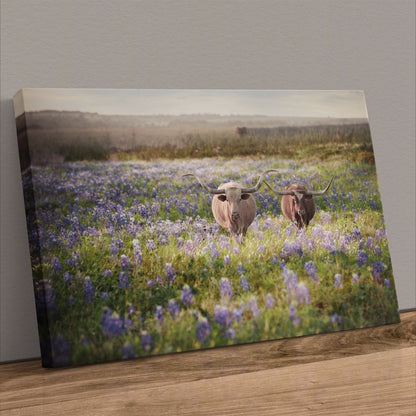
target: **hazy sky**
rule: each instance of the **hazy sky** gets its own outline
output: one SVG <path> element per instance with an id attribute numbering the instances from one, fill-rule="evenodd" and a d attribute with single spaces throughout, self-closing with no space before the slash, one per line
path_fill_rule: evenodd
<path id="1" fill-rule="evenodd" d="M 259 115 L 282 116 L 322 117 L 367 118 L 367 111 L 363 91 L 319 91 L 305 90 L 301 91 L 281 90 L 149 90 L 85 89 L 23 89 L 25 111 L 52 110 L 94 112 L 102 114 L 133 115 L 147 115 L 160 114 L 171 115 L 205 113 L 225 115 Z M 15 103 L 17 116 L 23 112 L 23 108 Z"/>

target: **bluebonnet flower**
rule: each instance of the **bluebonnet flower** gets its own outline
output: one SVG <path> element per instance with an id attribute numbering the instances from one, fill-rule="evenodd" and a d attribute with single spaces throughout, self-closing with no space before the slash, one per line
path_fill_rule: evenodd
<path id="1" fill-rule="evenodd" d="M 376 246 L 378 247 L 375 247 L 375 252 L 378 257 L 381 257 L 382 253 L 380 247 Z"/>
<path id="2" fill-rule="evenodd" d="M 245 269 L 243 265 L 241 264 L 243 263 L 239 263 L 237 267 L 237 272 L 240 274 L 244 274 L 246 270 Z"/>
<path id="3" fill-rule="evenodd" d="M 229 279 L 224 277 L 220 279 L 220 296 L 222 301 L 226 300 L 230 300 L 232 298 L 233 292 L 231 284 Z"/>
<path id="4" fill-rule="evenodd" d="M 231 323 L 232 322 L 232 318 L 229 310 L 227 306 L 223 305 L 216 305 L 214 311 L 214 320 L 220 325 L 224 327 L 228 327 Z"/>
<path id="5" fill-rule="evenodd" d="M 86 277 L 84 280 L 83 285 L 84 291 L 84 295 L 86 303 L 92 303 L 94 300 L 95 292 L 93 284 L 89 277 Z"/>
<path id="6" fill-rule="evenodd" d="M 330 224 L 332 221 L 332 217 L 330 213 L 327 213 L 322 211 L 320 214 L 321 218 L 321 223 L 324 224 Z"/>
<path id="7" fill-rule="evenodd" d="M 153 251 L 157 250 L 157 246 L 155 242 L 151 239 L 147 241 L 147 248 L 149 251 Z"/>
<path id="8" fill-rule="evenodd" d="M 71 358 L 71 344 L 67 341 L 65 339 L 63 335 L 58 335 L 52 344 L 52 360 L 55 366 L 64 366 L 70 364 Z"/>
<path id="9" fill-rule="evenodd" d="M 372 273 L 373 277 L 376 281 L 380 282 L 381 279 L 380 276 L 383 271 L 387 269 L 387 266 L 383 263 L 379 261 L 372 263 Z"/>
<path id="10" fill-rule="evenodd" d="M 62 273 L 63 270 L 60 262 L 58 258 L 54 257 L 52 260 L 52 266 L 53 274 L 57 274 Z"/>
<path id="11" fill-rule="evenodd" d="M 232 319 L 234 323 L 241 324 L 243 321 L 243 316 L 244 310 L 241 306 L 240 308 L 236 307 L 235 307 L 232 312 Z"/>
<path id="12" fill-rule="evenodd" d="M 67 285 L 65 286 L 70 286 L 72 283 L 74 276 L 70 274 L 67 272 L 65 272 L 63 276 L 65 284 Z"/>
<path id="13" fill-rule="evenodd" d="M 120 272 L 119 279 L 118 277 L 119 285 L 119 289 L 124 290 L 130 289 L 129 288 L 129 281 L 128 274 L 125 272 Z"/>
<path id="14" fill-rule="evenodd" d="M 137 239 L 133 239 L 133 253 L 134 261 L 136 265 L 141 265 L 143 260 L 142 253 L 141 245 Z"/>
<path id="15" fill-rule="evenodd" d="M 124 247 L 123 241 L 117 238 L 113 238 L 110 245 L 110 253 L 114 255 L 114 256 L 118 254 L 119 249 Z"/>
<path id="16" fill-rule="evenodd" d="M 250 286 L 248 282 L 246 277 L 243 275 L 241 275 L 240 278 L 240 286 L 244 293 L 245 292 L 249 292 L 250 290 Z"/>
<path id="17" fill-rule="evenodd" d="M 236 335 L 236 332 L 234 328 L 230 327 L 224 331 L 224 335 L 226 339 L 234 340 Z"/>
<path id="18" fill-rule="evenodd" d="M 120 258 L 120 263 L 122 270 L 126 270 L 130 268 L 131 264 L 130 265 L 130 260 L 127 256 L 123 254 Z"/>
<path id="19" fill-rule="evenodd" d="M 107 292 L 103 292 L 100 296 L 101 299 L 104 300 L 109 300 L 110 298 L 108 293 Z"/>
<path id="20" fill-rule="evenodd" d="M 136 356 L 133 345 L 129 342 L 125 342 L 123 345 L 121 353 L 122 353 L 121 358 L 124 359 L 128 359 L 135 358 Z"/>
<path id="21" fill-rule="evenodd" d="M 315 282 L 319 281 L 319 279 L 317 276 L 317 269 L 313 261 L 308 261 L 310 262 L 305 263 L 304 268 L 306 273 L 311 280 Z"/>
<path id="22" fill-rule="evenodd" d="M 271 294 L 267 294 L 266 297 L 266 309 L 270 309 L 273 308 L 276 301 Z"/>
<path id="23" fill-rule="evenodd" d="M 169 313 L 172 318 L 173 319 L 177 318 L 180 315 L 181 311 L 180 307 L 177 303 L 175 299 L 170 299 L 168 302 L 167 306 L 168 310 Z"/>
<path id="24" fill-rule="evenodd" d="M 334 324 L 340 325 L 344 322 L 343 321 L 342 317 L 336 314 L 333 314 L 330 318 L 330 322 Z"/>
<path id="25" fill-rule="evenodd" d="M 174 283 L 175 281 L 175 277 L 176 275 L 175 270 L 171 263 L 166 263 L 165 272 L 166 270 L 166 283 L 169 285 Z"/>
<path id="26" fill-rule="evenodd" d="M 180 294 L 181 300 L 181 301 L 184 305 L 189 307 L 190 306 L 194 303 L 194 297 L 191 290 L 189 286 L 185 284 L 182 289 Z"/>
<path id="27" fill-rule="evenodd" d="M 278 255 L 273 255 L 271 258 L 271 264 L 275 265 L 279 265 L 280 264 L 280 260 Z"/>
<path id="28" fill-rule="evenodd" d="M 352 283 L 355 284 L 359 283 L 360 282 L 360 278 L 358 274 L 353 274 L 352 277 Z"/>
<path id="29" fill-rule="evenodd" d="M 223 264 L 225 265 L 229 265 L 231 264 L 231 260 L 229 256 L 227 255 L 225 256 L 224 256 L 223 260 Z"/>
<path id="30" fill-rule="evenodd" d="M 266 250 L 265 246 L 264 245 L 260 245 L 258 249 L 259 254 L 260 253 L 264 253 Z"/>
<path id="31" fill-rule="evenodd" d="M 106 336 L 118 337 L 122 335 L 126 332 L 125 322 L 120 317 L 117 313 L 108 308 L 104 308 L 103 313 L 101 317 L 100 323 L 102 328 L 103 335 Z"/>
<path id="32" fill-rule="evenodd" d="M 371 249 L 370 250 L 374 248 L 374 239 L 372 237 L 368 237 L 367 240 L 367 248 Z"/>
<path id="33" fill-rule="evenodd" d="M 257 304 L 257 300 L 255 297 L 251 297 L 253 298 L 250 298 L 248 307 L 254 318 L 258 318 L 259 314 L 260 316 L 261 311 L 258 307 Z"/>
<path id="34" fill-rule="evenodd" d="M 380 228 L 376 233 L 375 236 L 375 240 L 380 243 L 386 236 L 386 231 L 384 229 Z"/>
<path id="35" fill-rule="evenodd" d="M 322 227 L 317 225 L 318 226 L 313 227 L 312 232 L 312 238 L 314 239 L 318 239 L 322 237 L 323 235 L 323 231 Z"/>
<path id="36" fill-rule="evenodd" d="M 198 318 L 198 322 L 196 330 L 196 338 L 199 343 L 202 344 L 206 342 L 211 332 L 211 328 L 207 318 L 205 317 L 201 317 L 201 316 Z"/>
<path id="37" fill-rule="evenodd" d="M 362 238 L 362 234 L 360 230 L 356 228 L 356 229 L 353 230 L 352 235 L 355 240 L 360 241 Z"/>
<path id="38" fill-rule="evenodd" d="M 385 279 L 383 282 L 383 283 L 386 287 L 391 288 L 391 286 L 392 288 L 391 283 L 389 279 Z"/>
<path id="39" fill-rule="evenodd" d="M 296 326 L 300 325 L 302 321 L 301 320 L 297 315 L 297 308 L 295 303 L 291 302 L 289 306 L 289 317 L 292 322 L 293 325 Z"/>
<path id="40" fill-rule="evenodd" d="M 339 288 L 341 289 L 343 288 L 342 281 L 341 283 L 342 278 L 341 274 L 335 274 L 334 279 L 335 277 L 335 281 L 334 286 L 335 288 Z"/>
<path id="41" fill-rule="evenodd" d="M 112 276 L 112 271 L 110 270 L 106 270 L 102 272 L 102 274 L 104 277 L 108 277 Z"/>
<path id="42" fill-rule="evenodd" d="M 155 283 L 151 280 L 150 279 L 147 283 L 147 287 L 148 286 L 152 288 L 156 287 L 155 286 Z"/>
<path id="43" fill-rule="evenodd" d="M 368 260 L 368 256 L 366 252 L 362 251 L 361 251 L 357 253 L 357 263 L 359 267 L 360 267 L 364 266 L 367 262 Z"/>
<path id="44" fill-rule="evenodd" d="M 162 324 L 164 324 L 163 309 L 163 307 L 159 305 L 156 306 L 155 315 L 156 319 Z"/>
<path id="45" fill-rule="evenodd" d="M 142 348 L 145 353 L 149 353 L 153 349 L 154 345 L 153 337 L 146 331 L 142 331 L 141 336 L 141 344 Z"/>

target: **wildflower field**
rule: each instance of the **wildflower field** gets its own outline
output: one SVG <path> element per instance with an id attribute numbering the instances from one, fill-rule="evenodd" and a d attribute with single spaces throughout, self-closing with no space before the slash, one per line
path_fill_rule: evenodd
<path id="1" fill-rule="evenodd" d="M 24 178 L 30 233 L 29 237 L 42 348 L 54 366 L 97 362 L 351 329 L 398 322 L 397 302 L 375 168 L 373 163 L 332 160 L 313 162 L 254 156 L 247 157 L 111 162 L 74 162 L 51 166 L 34 166 Z M 277 190 L 297 181 L 312 190 L 323 189 L 334 176 L 334 182 L 326 195 L 314 198 L 318 211 L 306 230 L 299 231 L 281 214 L 280 200 L 263 185 L 254 196 L 257 203 L 257 216 L 240 245 L 215 223 L 211 210 L 211 196 L 193 179 L 180 177 L 184 173 L 199 174 L 212 188 L 231 180 L 252 186 L 266 169 L 279 169 L 279 174 L 270 173 L 266 179 Z"/>

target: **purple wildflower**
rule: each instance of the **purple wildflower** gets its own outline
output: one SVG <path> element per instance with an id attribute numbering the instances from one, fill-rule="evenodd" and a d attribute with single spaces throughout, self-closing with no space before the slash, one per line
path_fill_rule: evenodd
<path id="1" fill-rule="evenodd" d="M 119 289 L 124 290 L 126 290 L 130 288 L 129 283 L 128 274 L 124 272 L 120 272 L 119 279 L 118 277 L 119 285 Z"/>
<path id="2" fill-rule="evenodd" d="M 336 314 L 333 314 L 330 318 L 330 322 L 334 324 L 341 325 L 343 321 L 342 317 Z"/>
<path id="3" fill-rule="evenodd" d="M 241 264 L 243 263 L 239 263 L 237 267 L 237 272 L 240 274 L 244 274 L 246 270 L 245 269 L 243 265 Z"/>
<path id="4" fill-rule="evenodd" d="M 244 293 L 245 292 L 249 292 L 250 290 L 250 286 L 248 282 L 246 277 L 243 275 L 241 275 L 240 278 L 240 286 Z"/>
<path id="5" fill-rule="evenodd" d="M 227 339 L 234 340 L 236 335 L 236 332 L 234 328 L 230 327 L 229 328 L 228 327 L 224 333 L 225 338 Z"/>
<path id="6" fill-rule="evenodd" d="M 244 309 L 242 308 L 235 307 L 232 312 L 232 319 L 235 323 L 239 324 L 243 322 L 243 317 Z"/>
<path id="7" fill-rule="evenodd" d="M 157 250 L 157 246 L 155 242 L 151 239 L 147 241 L 147 248 L 149 251 L 153 251 Z"/>
<path id="8" fill-rule="evenodd" d="M 120 258 L 120 263 L 122 270 L 126 270 L 130 268 L 130 260 L 127 256 L 123 254 Z"/>
<path id="9" fill-rule="evenodd" d="M 367 240 L 367 248 L 371 249 L 370 250 L 374 248 L 374 239 L 372 237 L 368 237 Z"/>
<path id="10" fill-rule="evenodd" d="M 359 283 L 360 282 L 360 278 L 358 274 L 353 274 L 352 277 L 352 283 L 355 284 Z"/>
<path id="11" fill-rule="evenodd" d="M 223 260 L 223 264 L 225 265 L 229 265 L 231 264 L 231 260 L 229 256 L 227 255 L 225 256 L 224 256 Z"/>
<path id="12" fill-rule="evenodd" d="M 276 301 L 271 294 L 267 294 L 266 297 L 266 309 L 270 309 L 273 308 Z"/>
<path id="13" fill-rule="evenodd" d="M 380 282 L 381 280 L 380 276 L 383 271 L 387 269 L 387 266 L 383 263 L 379 261 L 372 263 L 372 273 L 373 277 L 376 281 Z"/>
<path id="14" fill-rule="evenodd" d="M 110 298 L 108 293 L 107 292 L 103 292 L 100 296 L 100 299 L 103 300 L 109 300 Z"/>
<path id="15" fill-rule="evenodd" d="M 301 320 L 297 315 L 297 308 L 295 303 L 290 303 L 289 308 L 289 317 L 292 322 L 293 325 L 295 326 L 300 325 L 302 321 Z"/>
<path id="16" fill-rule="evenodd" d="M 57 274 L 62 273 L 63 270 L 60 262 L 58 258 L 54 257 L 52 260 L 52 266 L 53 274 Z"/>
<path id="17" fill-rule="evenodd" d="M 166 270 L 166 283 L 169 285 L 174 283 L 175 281 L 175 277 L 176 275 L 175 270 L 171 263 L 166 263 L 165 272 Z"/>
<path id="18" fill-rule="evenodd" d="M 353 230 L 352 235 L 355 240 L 360 241 L 362 238 L 362 234 L 360 230 L 356 228 L 356 229 Z"/>
<path id="19" fill-rule="evenodd" d="M 157 320 L 160 324 L 164 324 L 163 310 L 164 310 L 162 306 L 158 305 L 157 304 L 155 312 L 155 316 Z"/>
<path id="20" fill-rule="evenodd" d="M 108 277 L 112 276 L 112 271 L 110 270 L 106 270 L 102 272 L 102 274 L 104 277 Z"/>
<path id="21" fill-rule="evenodd" d="M 86 277 L 83 283 L 84 293 L 84 295 L 86 303 L 91 303 L 95 300 L 94 299 L 95 292 L 93 284 L 89 277 Z"/>
<path id="22" fill-rule="evenodd" d="M 180 307 L 177 303 L 175 299 L 170 299 L 168 302 L 167 306 L 168 310 L 169 313 L 172 318 L 173 319 L 174 319 L 180 315 L 181 311 Z"/>
<path id="23" fill-rule="evenodd" d="M 319 283 L 319 279 L 317 275 L 317 269 L 313 261 L 310 261 L 305 264 L 304 269 L 309 278 L 316 283 Z"/>
<path id="24" fill-rule="evenodd" d="M 258 318 L 259 314 L 260 316 L 261 310 L 258 308 L 257 303 L 257 299 L 253 297 L 249 300 L 249 309 L 252 314 L 254 318 Z"/>
<path id="25" fill-rule="evenodd" d="M 198 323 L 196 329 L 196 337 L 197 341 L 201 344 L 205 343 L 208 339 L 211 332 L 211 328 L 207 318 L 205 317 L 199 317 L 198 319 Z"/>
<path id="26" fill-rule="evenodd" d="M 140 243 L 137 239 L 133 239 L 133 253 L 134 261 L 136 265 L 141 265 L 142 263 L 143 258 L 142 255 L 142 251 Z"/>
<path id="27" fill-rule="evenodd" d="M 342 283 L 341 282 L 342 278 L 341 274 L 335 274 L 334 279 L 335 277 L 335 281 L 334 286 L 335 288 L 339 288 L 342 289 L 343 287 Z"/>
<path id="28" fill-rule="evenodd" d="M 67 272 L 65 272 L 63 276 L 65 284 L 67 285 L 65 286 L 70 286 L 72 283 L 73 278 L 75 277 Z"/>
<path id="29" fill-rule="evenodd" d="M 128 342 L 125 342 L 123 345 L 121 353 L 122 353 L 121 358 L 122 359 L 128 359 L 135 358 L 136 356 L 136 352 L 135 354 L 134 348 L 132 344 Z"/>
<path id="30" fill-rule="evenodd" d="M 100 322 L 102 329 L 103 335 L 106 336 L 118 337 L 124 334 L 126 330 L 124 322 L 117 313 L 108 308 L 104 308 L 103 314 L 102 314 Z"/>
<path id="31" fill-rule="evenodd" d="M 220 279 L 220 296 L 222 301 L 229 300 L 232 298 L 233 293 L 232 286 L 229 279 L 224 277 Z"/>
<path id="32" fill-rule="evenodd" d="M 141 336 L 141 345 L 144 352 L 147 353 L 151 352 L 154 346 L 153 337 L 146 331 L 142 331 Z"/>
<path id="33" fill-rule="evenodd" d="M 152 288 L 156 287 L 155 286 L 154 282 L 151 280 L 150 279 L 147 283 L 147 287 L 148 286 Z"/>
<path id="34" fill-rule="evenodd" d="M 386 287 L 391 288 L 391 286 L 392 288 L 391 283 L 389 279 L 385 279 L 383 282 L 383 283 Z"/>
<path id="35" fill-rule="evenodd" d="M 231 315 L 229 311 L 227 306 L 223 305 L 216 305 L 214 311 L 214 320 L 220 325 L 224 327 L 228 327 L 231 323 L 232 322 Z"/>
<path id="36" fill-rule="evenodd" d="M 367 263 L 368 259 L 368 255 L 363 251 L 361 251 L 357 253 L 357 263 L 359 267 L 361 267 L 365 265 Z"/>
<path id="37" fill-rule="evenodd" d="M 185 284 L 182 289 L 180 294 L 181 298 L 181 301 L 184 305 L 189 307 L 190 306 L 194 303 L 194 297 L 192 293 L 191 288 L 187 285 Z"/>

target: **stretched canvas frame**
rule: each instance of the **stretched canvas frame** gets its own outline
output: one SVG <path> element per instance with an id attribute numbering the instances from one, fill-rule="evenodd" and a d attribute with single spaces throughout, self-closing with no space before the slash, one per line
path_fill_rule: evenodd
<path id="1" fill-rule="evenodd" d="M 49 367 L 91 363 L 344 330 L 400 322 L 364 95 L 359 91 L 131 90 L 23 89 L 14 98 L 21 168 L 43 365 Z"/>

